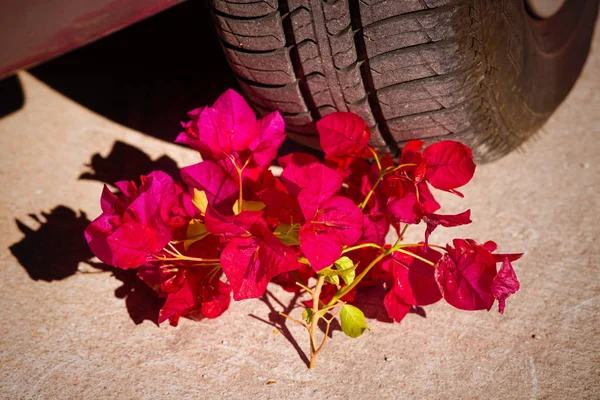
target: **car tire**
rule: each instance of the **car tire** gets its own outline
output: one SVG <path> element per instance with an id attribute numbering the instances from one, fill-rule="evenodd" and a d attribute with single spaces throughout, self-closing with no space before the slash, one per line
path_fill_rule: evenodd
<path id="1" fill-rule="evenodd" d="M 372 145 L 379 150 L 397 154 L 405 141 L 416 139 L 432 142 L 444 139 L 458 140 L 471 146 L 477 161 L 492 161 L 518 147 L 539 129 L 566 96 L 578 77 L 588 53 L 598 9 L 598 0 L 569 0 L 553 17 L 538 20 L 528 10 L 523 0 L 208 0 L 226 56 L 247 97 L 261 115 L 278 109 L 284 116 L 289 137 L 311 147 L 319 147 L 314 124 L 318 119 L 336 110 L 354 112 L 363 118 L 372 129 Z"/>

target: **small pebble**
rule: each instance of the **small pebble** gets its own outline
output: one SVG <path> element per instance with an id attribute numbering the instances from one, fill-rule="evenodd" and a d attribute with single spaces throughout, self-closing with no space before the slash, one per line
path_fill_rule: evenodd
<path id="1" fill-rule="evenodd" d="M 269 386 L 276 384 L 276 381 L 267 381 L 266 385 Z"/>

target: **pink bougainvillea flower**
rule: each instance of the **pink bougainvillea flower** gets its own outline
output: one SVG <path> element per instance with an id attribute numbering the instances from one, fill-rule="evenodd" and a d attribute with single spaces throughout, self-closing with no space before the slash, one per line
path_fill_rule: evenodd
<path id="1" fill-rule="evenodd" d="M 161 216 L 171 230 L 173 232 L 180 228 L 185 228 L 191 219 L 195 218 L 198 214 L 198 209 L 193 205 L 192 198 L 183 185 L 179 183 L 175 183 L 174 197 L 172 197 L 172 201 L 161 201 Z"/>
<path id="2" fill-rule="evenodd" d="M 295 162 L 287 162 L 281 178 L 287 177 L 293 188 L 299 188 L 298 201 L 306 223 L 300 228 L 300 238 L 301 248 L 314 270 L 318 271 L 332 264 L 341 254 L 343 245 L 351 245 L 359 239 L 362 233 L 363 213 L 350 198 L 334 196 L 340 189 L 342 185 L 342 178 L 338 173 L 319 162 L 314 161 L 298 167 Z"/>
<path id="3" fill-rule="evenodd" d="M 364 120 L 355 114 L 347 112 L 335 112 L 324 117 L 318 121 L 316 125 L 319 133 L 321 147 L 328 157 L 369 157 L 370 153 L 367 148 L 370 139 L 371 133 Z"/>
<path id="4" fill-rule="evenodd" d="M 257 121 L 255 114 L 241 95 L 230 89 L 223 93 L 212 106 L 194 110 L 189 113 L 191 121 L 182 124 L 184 131 L 177 137 L 176 142 L 188 145 L 201 153 L 203 159 L 216 161 L 222 159 L 230 161 L 235 160 L 239 168 L 252 158 L 257 165 L 264 166 L 269 165 L 276 156 L 278 149 L 285 139 L 284 121 L 279 112 L 275 111 Z"/>
<path id="5" fill-rule="evenodd" d="M 374 243 L 381 246 L 385 244 L 385 238 L 390 228 L 390 224 L 384 213 L 380 212 L 375 212 L 364 215 L 362 235 L 356 243 L 358 244 L 367 243 Z"/>
<path id="6" fill-rule="evenodd" d="M 233 296 L 236 301 L 246 299 L 259 297 L 263 295 L 269 282 L 276 276 L 282 273 L 293 270 L 298 268 L 297 255 L 291 248 L 285 245 L 271 232 L 263 221 L 259 220 L 251 226 L 251 237 L 234 237 L 223 250 L 220 257 L 221 265 L 233 289 Z"/>
<path id="7" fill-rule="evenodd" d="M 260 199 L 265 205 L 265 218 L 267 219 L 271 218 L 280 223 L 291 225 L 302 222 L 302 213 L 301 213 L 297 198 L 289 194 L 287 190 L 273 187 L 274 188 L 268 188 L 260 192 L 258 195 Z"/>
<path id="8" fill-rule="evenodd" d="M 161 323 L 167 320 L 169 320 L 171 326 L 177 326 L 180 318 L 191 311 L 196 304 L 198 287 L 197 283 L 197 279 L 192 280 L 192 274 L 186 278 L 188 279 L 183 280 L 183 285 L 176 291 L 167 295 L 165 303 L 161 309 L 158 322 Z"/>
<path id="9" fill-rule="evenodd" d="M 424 158 L 421 152 L 424 142 L 419 140 L 412 140 L 405 144 L 403 147 L 399 162 L 399 164 L 405 166 L 399 170 L 405 173 L 409 180 L 415 184 L 418 184 L 423 181 L 426 173 L 427 162 Z"/>
<path id="10" fill-rule="evenodd" d="M 339 237 L 335 232 L 330 229 L 325 228 L 321 229 L 309 223 L 302 226 L 299 234 L 302 252 L 309 261 L 314 271 L 317 272 L 331 265 L 341 256 L 342 250 L 342 245 Z"/>
<path id="11" fill-rule="evenodd" d="M 110 250 L 110 259 L 107 259 L 108 254 L 97 254 L 104 263 L 103 258 L 115 266 L 124 269 L 135 268 L 146 263 L 149 254 L 158 253 L 166 244 L 170 239 L 169 231 L 156 231 L 152 228 L 141 223 L 135 222 L 125 222 L 107 236 L 106 241 Z M 90 237 L 94 238 L 93 228 L 87 231 Z M 95 247 L 93 239 L 89 243 L 93 252 Z"/>
<path id="12" fill-rule="evenodd" d="M 243 211 L 238 214 L 223 215 L 209 206 L 206 211 L 205 220 L 207 231 L 230 240 L 221 253 L 220 260 L 223 271 L 232 287 L 234 299 L 239 300 L 259 297 L 263 295 L 269 282 L 277 275 L 298 268 L 297 255 L 291 247 L 287 246 L 270 231 L 262 216 L 263 211 Z"/>
<path id="13" fill-rule="evenodd" d="M 263 211 L 243 211 L 238 214 L 231 214 L 227 215 L 219 213 L 218 211 L 210 206 L 206 208 L 205 222 L 207 230 L 213 234 L 223 236 L 228 238 L 237 237 L 247 237 L 251 235 L 252 226 L 259 221 L 262 220 Z"/>
<path id="14" fill-rule="evenodd" d="M 406 192 L 403 197 L 389 197 L 387 205 L 387 209 L 396 221 L 411 224 L 417 224 L 422 220 L 426 222 L 425 241 L 425 245 L 427 248 L 428 239 L 437 226 L 452 227 L 468 224 L 472 222 L 470 219 L 470 209 L 457 215 L 447 215 L 437 214 L 426 211 L 428 207 L 435 210 L 437 203 L 433 203 L 426 197 L 422 197 L 429 202 L 427 207 L 417 199 L 415 192 Z"/>
<path id="15" fill-rule="evenodd" d="M 224 282 L 219 279 L 213 279 L 211 283 L 200 286 L 199 297 L 199 301 L 201 304 L 201 311 L 203 316 L 211 319 L 216 318 L 223 314 L 229 307 L 231 299 L 231 286 L 227 283 Z"/>
<path id="16" fill-rule="evenodd" d="M 488 251 L 493 255 L 497 263 L 504 262 L 506 258 L 511 262 L 517 261 L 519 259 L 523 256 L 523 253 L 519 253 L 503 254 L 493 253 L 498 247 L 496 243 L 492 241 L 487 241 L 481 245 L 481 246 Z"/>
<path id="17" fill-rule="evenodd" d="M 341 176 L 333 170 L 320 163 L 316 163 L 302 168 L 302 171 L 307 175 L 303 185 L 302 189 L 298 195 L 298 200 L 305 218 L 309 215 L 313 215 L 320 204 L 334 196 L 341 188 L 343 180 Z"/>
<path id="18" fill-rule="evenodd" d="M 330 328 L 329 315 L 339 315 L 341 328 L 348 336 L 357 337 L 368 328 L 364 317 L 400 322 L 410 310 L 444 300 L 462 310 L 490 310 L 497 299 L 499 312 L 503 314 L 507 300 L 520 286 L 511 263 L 522 254 L 494 254 L 498 246 L 489 240 L 481 245 L 470 239 L 456 239 L 440 253 L 440 246 L 427 243 L 437 226 L 450 227 L 471 223 L 469 210 L 456 215 L 438 214 L 440 207 L 430 187 L 463 196 L 455 190 L 470 181 L 475 170 L 471 149 L 455 141 L 440 141 L 425 148 L 422 140 L 405 143 L 398 164 L 390 154 L 379 154 L 369 144 L 371 132 L 359 115 L 337 111 L 316 122 L 325 161 L 304 153 L 292 153 L 277 159 L 283 170 L 278 178 L 269 168 L 285 138 L 284 120 L 278 111 L 259 119 L 240 94 L 228 89 L 212 106 L 192 110 L 177 140 L 199 151 L 204 161 L 179 170 L 183 183 L 176 183 L 166 174 L 157 171 L 141 178 L 141 182 L 116 182 L 119 193 L 113 193 L 105 186 L 101 199 L 102 214 L 87 227 L 85 235 L 91 249 L 102 261 L 120 268 L 138 268 L 137 275 L 156 292 L 163 305 L 158 320 L 176 326 L 181 318 L 198 319 L 219 317 L 229 306 L 230 301 L 262 297 L 271 281 L 300 296 L 312 297 L 303 304 L 311 309 L 302 314 L 304 322 L 288 316 L 308 329 L 311 343 L 311 368 L 320 349 L 314 334 L 318 321 Z M 424 243 L 403 244 L 406 227 L 425 222 Z M 385 240 L 392 226 L 400 238 L 392 245 Z"/>
<path id="19" fill-rule="evenodd" d="M 445 300 L 456 308 L 467 310 L 489 310 L 493 305 L 494 297 L 491 291 L 491 286 L 496 273 L 496 264 L 493 256 L 481 246 L 471 241 L 460 239 L 453 239 L 454 247 L 447 245 L 447 254 L 439 261 L 436 271 L 436 278 Z"/>
<path id="20" fill-rule="evenodd" d="M 160 312 L 159 323 L 168 320 L 172 326 L 177 326 L 178 322 L 181 317 L 190 316 L 212 318 L 216 318 L 229 308 L 231 297 L 231 289 L 229 284 L 225 283 L 220 280 L 220 274 L 214 274 L 211 278 L 210 273 L 210 268 L 198 268 L 187 270 L 178 289 L 172 292 L 167 294 L 165 303 Z"/>
<path id="21" fill-rule="evenodd" d="M 253 157 L 256 163 L 263 166 L 270 165 L 275 158 L 280 145 L 285 141 L 284 121 L 280 113 L 276 111 L 267 115 L 258 121 L 256 138 L 250 143 L 249 148 L 253 153 Z"/>
<path id="22" fill-rule="evenodd" d="M 155 171 L 147 176 L 142 176 L 139 188 L 133 183 L 120 182 L 116 185 L 127 190 L 121 195 L 115 195 L 105 187 L 101 202 L 103 213 L 86 228 L 85 235 L 86 239 L 93 253 L 103 262 L 124 269 L 137 267 L 145 263 L 149 255 L 160 252 L 171 238 L 171 231 L 161 215 L 161 208 L 163 204 L 172 204 L 176 198 L 176 194 L 174 182 L 165 172 Z"/>
<path id="23" fill-rule="evenodd" d="M 505 302 L 507 297 L 515 293 L 520 289 L 520 285 L 508 256 L 506 257 L 503 262 L 501 267 L 493 281 L 491 288 L 493 295 L 498 301 L 499 313 L 503 314 L 505 307 Z"/>
<path id="24" fill-rule="evenodd" d="M 299 152 L 295 152 L 279 157 L 278 162 L 281 167 L 285 169 L 289 166 L 292 167 L 296 167 L 300 168 L 311 164 L 320 162 L 318 158 L 310 154 L 306 153 Z M 292 178 L 291 177 L 291 181 L 295 182 L 297 180 Z"/>
<path id="25" fill-rule="evenodd" d="M 421 152 L 424 142 L 420 140 L 412 140 L 403 145 L 402 152 L 400 157 L 399 164 L 418 164 L 422 161 L 423 157 Z"/>
<path id="26" fill-rule="evenodd" d="M 397 221 L 409 224 L 418 224 L 423 217 L 424 212 L 423 207 L 417 198 L 415 193 L 410 192 L 401 197 L 389 197 L 387 204 L 387 209 L 389 212 Z"/>
<path id="27" fill-rule="evenodd" d="M 453 215 L 446 215 L 427 213 L 424 214 L 423 219 L 426 223 L 425 242 L 427 246 L 429 236 L 432 234 L 436 227 L 440 225 L 444 227 L 454 227 L 469 224 L 473 221 L 470 220 L 470 210 L 467 210 L 459 214 Z"/>
<path id="28" fill-rule="evenodd" d="M 226 210 L 230 210 L 238 197 L 239 189 L 239 185 L 219 163 L 211 161 L 205 161 L 180 169 L 181 178 L 189 188 L 204 191 L 210 205 L 222 212 L 226 212 Z"/>
<path id="29" fill-rule="evenodd" d="M 434 213 L 441 208 L 440 204 L 436 200 L 430 190 L 428 184 L 424 182 L 420 182 L 417 186 L 417 189 L 419 193 L 419 201 L 423 207 L 426 213 Z"/>
<path id="30" fill-rule="evenodd" d="M 392 257 L 388 257 L 382 264 L 382 270 L 387 274 L 388 278 L 391 282 L 391 287 L 384 299 L 384 305 L 390 317 L 396 322 L 400 322 L 408 312 L 411 306 L 423 306 L 432 304 L 440 300 L 442 296 L 434 276 L 435 270 L 432 266 L 427 264 L 422 261 L 405 254 L 398 252 L 393 252 Z M 426 251 L 421 247 L 410 247 L 404 249 L 427 259 L 433 262 L 437 262 L 441 257 L 440 253 L 430 248 Z"/>
<path id="31" fill-rule="evenodd" d="M 204 159 L 219 159 L 229 157 L 235 152 L 244 151 L 256 138 L 258 133 L 255 114 L 242 96 L 230 88 L 219 97 L 212 107 L 205 107 L 198 112 L 193 112 L 192 119 L 189 123 L 184 124 L 185 131 L 178 136 L 175 142 L 186 144 L 200 152 Z"/>
<path id="32" fill-rule="evenodd" d="M 423 157 L 427 163 L 425 177 L 432 186 L 440 190 L 451 191 L 464 185 L 472 179 L 475 169 L 472 153 L 470 148 L 458 142 L 452 141 L 441 141 L 428 146 L 423 152 Z"/>
<path id="33" fill-rule="evenodd" d="M 294 196 L 298 196 L 301 191 L 306 188 L 306 191 L 323 200 L 332 196 L 338 192 L 342 185 L 343 181 L 342 177 L 335 171 L 325 166 L 317 159 L 311 155 L 303 153 L 295 153 L 289 156 L 282 157 L 278 160 L 283 169 L 280 177 L 290 193 Z M 318 202 L 319 198 L 314 200 Z"/>
<path id="34" fill-rule="evenodd" d="M 306 222 L 300 229 L 300 237 L 301 249 L 315 271 L 319 271 L 333 264 L 341 255 L 343 245 L 352 245 L 362 236 L 363 213 L 349 198 L 336 196 L 320 203 L 315 202 L 308 196 L 304 197 L 300 196 L 299 200 Z"/>
<path id="35" fill-rule="evenodd" d="M 321 147 L 325 154 L 325 164 L 340 174 L 344 178 L 350 177 L 359 165 L 363 165 L 364 159 L 372 157 L 372 150 L 368 145 L 370 139 L 371 133 L 365 122 L 360 117 L 355 114 L 347 112 L 336 112 L 330 114 L 318 121 L 316 125 L 319 132 Z"/>
<path id="36" fill-rule="evenodd" d="M 217 142 L 224 153 L 228 153 L 232 150 L 240 152 L 247 149 L 257 136 L 256 117 L 252 109 L 241 95 L 232 89 L 228 89 L 221 95 L 213 105 L 212 109 L 216 111 L 214 118 L 210 118 L 204 122 L 201 121 L 201 130 L 205 132 L 209 136 L 214 134 Z M 202 121 L 202 114 L 200 118 Z"/>
<path id="37" fill-rule="evenodd" d="M 503 312 L 506 297 L 518 290 L 519 285 L 509 260 L 505 259 L 504 270 L 496 282 L 496 258 L 485 248 L 472 240 L 454 239 L 453 243 L 454 247 L 447 245 L 447 254 L 438 262 L 436 272 L 436 279 L 445 300 L 452 305 L 460 309 L 469 310 L 479 310 L 483 309 L 490 310 L 497 297 L 500 303 L 499 309 Z"/>
<path id="38" fill-rule="evenodd" d="M 187 268 L 181 268 L 167 267 L 163 268 L 159 267 L 154 268 L 159 271 L 160 287 L 160 291 L 164 294 L 172 293 L 177 291 L 184 285 L 186 278 Z"/>

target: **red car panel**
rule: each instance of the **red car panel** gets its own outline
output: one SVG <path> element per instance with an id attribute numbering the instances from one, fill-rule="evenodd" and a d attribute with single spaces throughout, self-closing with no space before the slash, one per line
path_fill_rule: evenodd
<path id="1" fill-rule="evenodd" d="M 179 3 L 184 0 L 16 0 L 2 0 L 0 4 L 0 78 L 4 77 L 18 69 L 30 67 L 109 34 Z"/>

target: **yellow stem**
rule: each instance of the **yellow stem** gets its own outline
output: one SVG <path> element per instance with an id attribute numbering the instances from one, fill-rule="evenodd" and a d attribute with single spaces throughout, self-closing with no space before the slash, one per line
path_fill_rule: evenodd
<path id="1" fill-rule="evenodd" d="M 193 261 L 211 263 L 218 263 L 221 261 L 218 259 L 205 259 L 193 257 L 183 256 L 177 256 L 174 258 L 162 257 L 154 255 L 155 258 L 160 261 Z"/>
<path id="2" fill-rule="evenodd" d="M 405 225 L 401 232 L 399 236 L 399 239 L 400 241 L 403 240 L 404 236 L 409 225 L 407 224 L 405 224 Z"/>
<path id="3" fill-rule="evenodd" d="M 346 248 L 347 249 L 343 249 L 342 254 L 343 254 L 356 250 L 363 248 L 369 247 L 376 248 L 381 250 L 383 248 L 382 247 L 374 243 L 365 243 L 363 244 L 362 244 Z"/>
<path id="4" fill-rule="evenodd" d="M 313 292 L 310 288 L 299 282 L 295 282 L 296 285 L 300 287 L 306 291 L 310 294 L 311 294 L 312 296 Z"/>
<path id="5" fill-rule="evenodd" d="M 411 252 L 405 250 L 401 248 L 399 248 L 395 251 L 408 255 L 412 257 L 428 264 L 434 267 L 435 265 L 435 263 L 434 263 L 429 260 Z"/>
<path id="6" fill-rule="evenodd" d="M 326 325 L 326 329 L 324 335 L 324 336 L 320 345 L 317 349 L 316 352 L 318 354 L 324 346 L 328 336 L 330 329 L 331 320 L 328 320 L 324 318 L 327 322 Z"/>
<path id="7" fill-rule="evenodd" d="M 378 164 L 380 172 L 379 176 L 372 188 L 367 195 L 364 200 L 358 207 L 363 211 L 366 206 L 372 195 L 384 176 L 397 170 L 404 167 L 411 166 L 415 166 L 418 164 L 402 164 L 396 167 L 392 168 L 386 168 L 386 170 L 381 171 L 381 166 Z M 417 195 L 418 198 L 418 192 Z"/>
<path id="8" fill-rule="evenodd" d="M 318 322 L 320 317 L 319 308 L 319 300 L 322 288 L 325 281 L 325 276 L 319 276 L 316 286 L 313 293 L 313 308 L 312 319 L 309 327 L 310 347 L 311 352 L 310 363 L 309 368 L 315 368 L 316 364 L 316 358 L 322 346 L 317 347 L 316 342 L 316 335 L 318 326 Z"/>
<path id="9" fill-rule="evenodd" d="M 282 312 L 279 312 L 280 315 L 292 321 L 293 322 L 298 324 L 306 328 L 307 329 L 309 329 L 308 325 L 300 321 L 295 318 L 288 315 Z"/>
<path id="10" fill-rule="evenodd" d="M 169 242 L 168 245 L 177 255 L 182 255 L 181 252 L 180 252 L 175 248 L 171 242 Z"/>
<path id="11" fill-rule="evenodd" d="M 238 169 L 239 190 L 238 205 L 238 214 L 242 212 L 243 196 L 242 177 L 243 169 Z"/>
<path id="12" fill-rule="evenodd" d="M 377 153 L 372 147 L 368 146 L 369 151 L 373 154 L 375 160 L 379 170 L 380 172 L 382 169 L 382 167 L 378 156 Z"/>
<path id="13" fill-rule="evenodd" d="M 327 304 L 327 308 L 328 307 L 334 304 L 338 301 L 345 295 L 351 291 L 368 273 L 379 261 L 391 253 L 393 248 L 391 248 L 381 254 L 372 261 L 363 271 L 360 275 L 358 275 L 350 285 L 344 287 L 344 289 L 333 297 L 331 301 Z"/>
<path id="14" fill-rule="evenodd" d="M 413 166 L 417 166 L 417 164 L 412 163 L 408 163 L 406 164 L 401 164 L 396 167 L 395 167 L 388 171 L 390 172 L 394 172 L 402 168 L 407 167 Z"/>
<path id="15" fill-rule="evenodd" d="M 385 175 L 387 173 L 383 172 L 381 172 L 377 180 L 370 191 L 368 193 L 364 200 L 360 205 L 359 207 L 362 211 L 364 209 L 374 192 L 377 187 Z"/>

